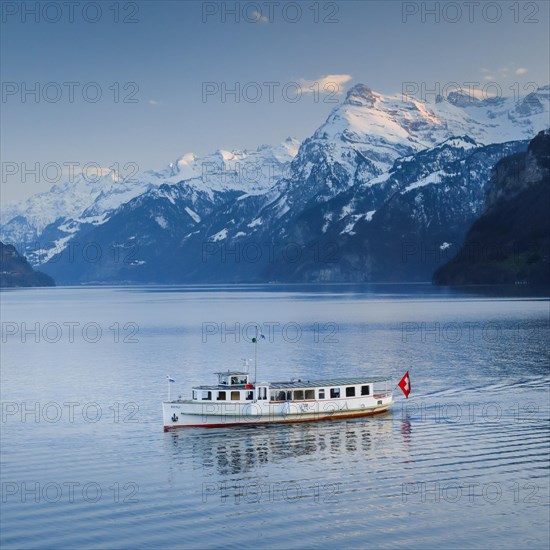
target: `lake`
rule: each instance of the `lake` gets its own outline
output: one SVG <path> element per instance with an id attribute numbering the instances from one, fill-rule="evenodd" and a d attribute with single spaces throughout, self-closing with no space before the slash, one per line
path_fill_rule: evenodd
<path id="1" fill-rule="evenodd" d="M 318 547 L 435 548 L 549 548 L 549 299 L 489 291 L 463 292 L 423 285 L 375 285 L 271 286 L 103 287 L 11 290 L 1 292 L 2 505 L 1 548 L 219 548 L 314 548 Z M 390 374 L 396 383 L 409 369 L 413 391 L 408 401 L 397 389 L 392 412 L 361 419 L 291 425 L 162 431 L 161 403 L 169 393 L 189 397 L 191 384 L 211 383 L 215 371 L 242 367 L 243 359 L 255 357 L 251 340 L 256 322 L 266 337 L 258 347 L 258 379 L 268 380 Z M 177 380 L 169 389 L 167 374 Z"/>

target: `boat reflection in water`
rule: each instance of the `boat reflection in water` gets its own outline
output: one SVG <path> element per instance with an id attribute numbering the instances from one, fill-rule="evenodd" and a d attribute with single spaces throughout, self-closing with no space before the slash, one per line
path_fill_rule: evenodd
<path id="1" fill-rule="evenodd" d="M 172 431 L 165 435 L 165 439 L 171 468 L 183 467 L 192 462 L 194 470 L 214 470 L 221 475 L 244 473 L 261 467 L 307 456 L 311 457 L 316 461 L 332 461 L 336 458 L 355 456 L 365 460 L 383 455 L 386 449 L 390 449 L 396 445 L 389 442 L 395 437 L 403 437 L 399 427 L 399 422 L 395 423 L 391 413 L 383 413 L 374 418 L 365 418 L 324 423 L 253 426 L 242 426 L 234 428 L 229 432 L 222 428 L 214 428 L 207 430 L 183 430 Z M 410 430 L 406 436 L 410 437 Z"/>

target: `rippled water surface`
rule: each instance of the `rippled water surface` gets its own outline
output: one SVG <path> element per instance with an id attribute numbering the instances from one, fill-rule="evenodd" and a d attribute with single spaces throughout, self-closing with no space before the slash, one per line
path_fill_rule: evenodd
<path id="1" fill-rule="evenodd" d="M 323 547 L 430 548 L 549 548 L 549 303 L 546 299 L 453 292 L 423 286 L 386 286 L 366 287 L 304 287 L 70 288 L 18 290 L 2 293 L 1 395 L 2 399 L 2 480 L 1 548 L 191 548 L 238 547 L 301 548 Z M 276 426 L 163 432 L 160 402 L 168 396 L 167 373 L 176 379 L 171 395 L 186 394 L 191 383 L 210 383 L 214 371 L 241 366 L 241 359 L 255 354 L 247 338 L 246 323 L 260 323 L 267 337 L 259 349 L 258 377 L 267 380 L 370 374 L 391 375 L 396 383 L 407 368 L 411 373 L 413 392 L 408 401 L 396 393 L 392 412 L 359 420 Z"/>

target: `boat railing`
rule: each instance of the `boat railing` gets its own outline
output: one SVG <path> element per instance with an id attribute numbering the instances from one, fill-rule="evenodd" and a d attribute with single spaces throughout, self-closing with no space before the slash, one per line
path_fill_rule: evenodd
<path id="1" fill-rule="evenodd" d="M 388 397 L 392 395 L 392 392 L 388 390 L 388 391 L 377 392 L 373 393 L 373 397 L 376 399 L 380 399 L 386 397 Z"/>

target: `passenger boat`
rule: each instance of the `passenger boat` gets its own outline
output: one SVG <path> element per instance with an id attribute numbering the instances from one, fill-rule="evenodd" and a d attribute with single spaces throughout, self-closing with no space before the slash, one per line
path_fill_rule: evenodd
<path id="1" fill-rule="evenodd" d="M 394 393 L 389 388 L 390 379 L 386 377 L 357 377 L 310 380 L 299 379 L 290 381 L 254 383 L 247 371 L 228 370 L 224 372 L 217 372 L 218 384 L 212 385 L 196 386 L 192 388 L 192 398 L 188 400 L 180 398 L 163 402 L 163 417 L 164 431 L 182 427 L 221 427 L 239 425 L 305 422 L 360 417 L 384 412 L 391 408 Z"/>

